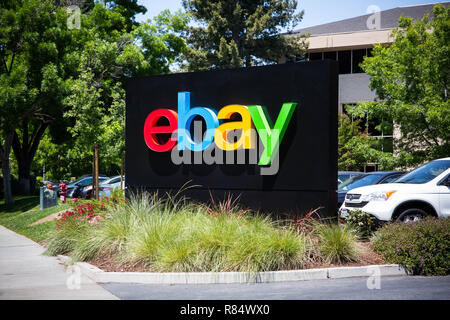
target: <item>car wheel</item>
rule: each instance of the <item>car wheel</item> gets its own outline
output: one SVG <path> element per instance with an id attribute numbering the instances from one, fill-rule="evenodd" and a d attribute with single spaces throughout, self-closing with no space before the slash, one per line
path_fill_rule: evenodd
<path id="1" fill-rule="evenodd" d="M 419 221 L 425 218 L 428 214 L 427 212 L 421 209 L 415 208 L 411 208 L 405 210 L 400 214 L 396 220 L 399 221 L 406 223 L 417 221 Z"/>

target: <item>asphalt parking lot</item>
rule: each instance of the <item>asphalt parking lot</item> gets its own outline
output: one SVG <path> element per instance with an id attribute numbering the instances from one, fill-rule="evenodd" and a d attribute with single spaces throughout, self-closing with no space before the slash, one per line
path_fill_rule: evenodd
<path id="1" fill-rule="evenodd" d="M 324 280 L 317 280 L 293 282 L 248 284 L 175 285 L 155 285 L 110 283 L 102 284 L 102 287 L 121 299 L 175 300 L 300 300 L 333 300 L 337 299 L 352 300 L 450 300 L 450 276 L 442 277 L 398 276 L 382 277 L 379 283 L 379 289 L 369 289 L 367 283 L 368 277 Z"/>

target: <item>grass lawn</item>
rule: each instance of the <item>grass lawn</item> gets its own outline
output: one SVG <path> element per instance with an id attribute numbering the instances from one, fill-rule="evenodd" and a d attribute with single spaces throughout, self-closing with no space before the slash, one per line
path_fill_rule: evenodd
<path id="1" fill-rule="evenodd" d="M 34 222 L 46 217 L 52 214 L 69 208 L 69 206 L 60 204 L 57 206 L 49 208 L 44 210 L 40 210 L 39 196 L 18 196 L 14 198 L 14 204 L 7 206 L 5 205 L 3 200 L 0 201 L 0 224 L 37 242 L 45 240 L 49 237 L 50 232 L 54 230 L 55 226 L 55 222 L 53 221 L 46 222 L 35 226 L 29 226 Z"/>

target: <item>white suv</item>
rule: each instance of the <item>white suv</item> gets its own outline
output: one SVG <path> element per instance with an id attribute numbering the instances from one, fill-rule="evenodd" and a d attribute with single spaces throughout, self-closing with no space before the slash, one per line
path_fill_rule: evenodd
<path id="1" fill-rule="evenodd" d="M 450 217 L 450 157 L 432 161 L 420 167 L 401 177 L 392 183 L 362 187 L 354 189 L 347 193 L 345 200 L 339 210 L 339 216 L 344 219 L 351 210 L 359 209 L 373 216 L 380 221 L 391 221 L 395 220 L 407 222 L 419 220 L 426 216 L 446 217 Z"/>

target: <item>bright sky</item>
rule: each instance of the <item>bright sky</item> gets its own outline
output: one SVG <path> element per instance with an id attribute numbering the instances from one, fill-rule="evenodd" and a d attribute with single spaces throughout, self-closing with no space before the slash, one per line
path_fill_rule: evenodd
<path id="1" fill-rule="evenodd" d="M 354 17 L 366 14 L 366 10 L 371 5 L 377 5 L 381 10 L 385 10 L 401 6 L 409 6 L 421 4 L 425 4 L 447 2 L 436 0 L 432 1 L 422 0 L 340 0 L 298 0 L 297 11 L 305 10 L 303 21 L 294 29 L 298 29 L 313 26 Z M 138 0 L 138 3 L 145 6 L 148 10 L 145 15 L 136 15 L 138 22 L 145 21 L 149 18 L 153 17 L 163 10 L 168 9 L 172 11 L 176 11 L 182 8 L 182 0 Z"/>

